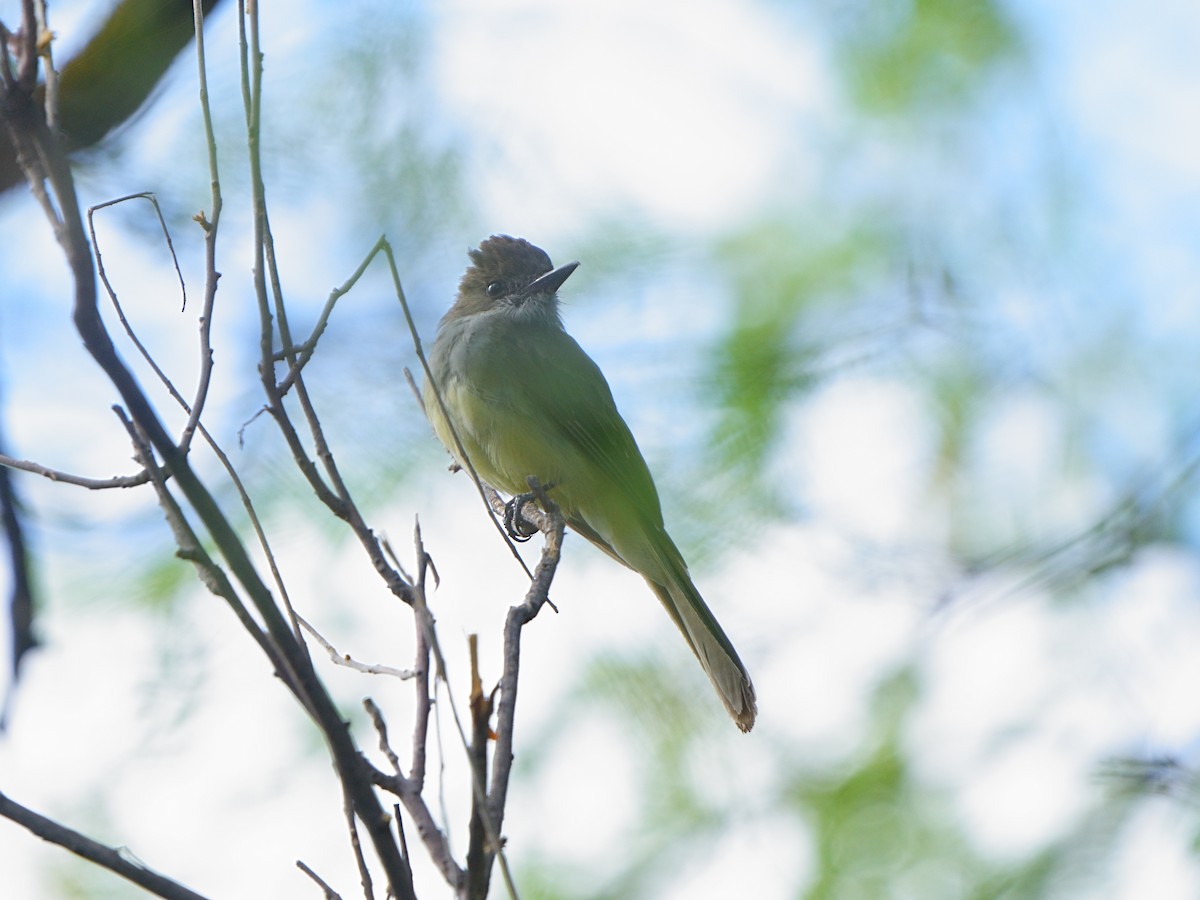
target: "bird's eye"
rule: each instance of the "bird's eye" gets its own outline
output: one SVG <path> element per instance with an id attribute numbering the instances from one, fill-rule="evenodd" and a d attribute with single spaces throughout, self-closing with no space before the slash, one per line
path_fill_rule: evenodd
<path id="1" fill-rule="evenodd" d="M 502 296 L 504 292 L 504 286 L 502 282 L 498 281 L 495 281 L 488 284 L 486 288 L 486 291 L 489 296 L 495 298 Z"/>

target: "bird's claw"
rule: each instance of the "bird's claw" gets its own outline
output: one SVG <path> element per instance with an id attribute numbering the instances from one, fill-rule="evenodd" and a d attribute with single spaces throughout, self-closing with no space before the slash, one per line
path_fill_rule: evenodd
<path id="1" fill-rule="evenodd" d="M 535 499 L 535 493 L 527 492 L 515 496 L 506 503 L 504 509 L 504 526 L 509 537 L 518 542 L 526 542 L 539 531 L 538 525 L 525 517 L 523 510 L 525 503 Z"/>

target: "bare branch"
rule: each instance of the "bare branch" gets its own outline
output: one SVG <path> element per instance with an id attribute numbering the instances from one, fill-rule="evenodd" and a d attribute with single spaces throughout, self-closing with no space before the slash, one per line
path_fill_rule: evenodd
<path id="1" fill-rule="evenodd" d="M 150 475 L 144 471 L 125 476 L 113 476 L 107 479 L 100 479 L 77 475 L 54 469 L 32 461 L 19 459 L 0 453 L 0 466 L 26 471 L 46 478 L 51 481 L 69 484 L 93 490 L 135 487 L 149 483 Z"/>
<path id="2" fill-rule="evenodd" d="M 364 854 L 357 827 L 353 800 L 343 785 L 343 809 L 351 845 L 360 877 L 360 882 L 365 900 L 374 900 L 373 881 Z"/>
<path id="3" fill-rule="evenodd" d="M 431 858 L 448 884 L 458 893 L 466 883 L 466 873 L 455 861 L 451 852 L 447 836 L 437 824 L 422 795 L 421 787 L 401 774 L 398 760 L 388 741 L 386 724 L 378 707 L 371 700 L 363 702 L 379 736 L 380 745 L 395 770 L 391 775 L 368 764 L 370 775 L 375 784 L 397 796 L 417 826 L 418 834 Z"/>
<path id="4" fill-rule="evenodd" d="M 213 368 L 213 353 L 211 343 L 211 330 L 217 287 L 220 276 L 216 269 L 216 244 L 223 203 L 219 177 L 216 142 L 208 96 L 203 21 L 204 14 L 202 2 L 193 2 L 193 21 L 197 57 L 200 107 L 204 124 L 211 182 L 211 210 L 207 218 L 201 214 L 198 218 L 205 232 L 206 262 L 205 290 L 200 319 L 200 372 L 191 406 L 190 416 L 182 431 L 180 445 L 185 452 L 199 423 L 207 399 Z"/>
<path id="5" fill-rule="evenodd" d="M 474 785 L 468 833 L 469 846 L 466 859 L 468 878 L 466 893 L 468 900 L 486 900 L 490 878 L 489 859 L 500 850 L 500 840 L 494 820 L 490 820 L 487 791 L 488 780 L 487 761 L 488 742 L 491 734 L 490 721 L 493 709 L 493 695 L 484 693 L 478 666 L 478 637 L 470 634 L 469 643 L 471 674 L 471 691 L 468 702 L 472 717 L 471 741 L 468 754 Z"/>
<path id="6" fill-rule="evenodd" d="M 320 886 L 324 894 L 325 900 L 342 900 L 341 895 L 336 892 L 330 885 L 322 879 L 306 864 L 300 860 L 296 860 L 296 866 Z"/>
<path id="7" fill-rule="evenodd" d="M 285 342 L 283 351 L 278 357 L 289 361 L 289 369 L 284 378 L 279 381 L 277 386 L 281 395 L 288 392 L 299 376 L 301 371 L 314 354 L 318 341 L 328 326 L 328 322 L 337 301 L 352 290 L 379 252 L 378 241 L 348 279 L 341 285 L 332 289 L 308 339 L 301 344 L 293 347 Z"/>
<path id="8" fill-rule="evenodd" d="M 185 887 L 177 882 L 150 869 L 135 859 L 127 850 L 104 845 L 74 830 L 60 824 L 12 800 L 0 791 L 0 816 L 16 823 L 42 839 L 59 846 L 134 883 L 157 896 L 174 900 L 205 900 L 204 896 Z"/>
<path id="9" fill-rule="evenodd" d="M 416 694 L 416 709 L 412 743 L 412 762 L 409 777 L 418 792 L 423 791 L 426 771 L 426 759 L 429 723 L 433 700 L 430 690 L 430 664 L 431 652 L 429 634 L 433 626 L 426 602 L 427 572 L 432 571 L 436 582 L 437 573 L 429 554 L 425 551 L 418 519 L 414 527 L 414 541 L 418 562 L 418 577 L 415 585 L 414 620 L 416 628 L 416 650 L 414 667 L 418 673 L 415 680 Z"/>
<path id="10" fill-rule="evenodd" d="M 390 675 L 403 680 L 408 680 L 417 676 L 414 669 L 400 669 L 380 664 L 367 664 L 359 662 L 347 654 L 342 654 L 308 622 L 297 613 L 295 617 L 301 627 L 320 644 L 335 664 L 368 674 L 377 674 Z"/>
<path id="11" fill-rule="evenodd" d="M 362 701 L 364 707 L 370 716 L 378 734 L 380 749 L 388 759 L 396 775 L 402 775 L 402 771 L 398 756 L 390 744 L 388 737 L 386 722 L 381 711 L 371 698 L 366 698 Z"/>
<path id="12" fill-rule="evenodd" d="M 504 661 L 503 674 L 499 685 L 500 699 L 497 705 L 496 746 L 493 755 L 493 772 L 489 800 L 490 814 L 498 831 L 502 825 L 513 758 L 513 740 L 519 671 L 521 631 L 549 600 L 549 591 L 560 557 L 565 525 L 560 509 L 531 478 L 530 487 L 537 495 L 549 519 L 545 533 L 545 546 L 523 604 L 510 608 L 504 628 Z"/>

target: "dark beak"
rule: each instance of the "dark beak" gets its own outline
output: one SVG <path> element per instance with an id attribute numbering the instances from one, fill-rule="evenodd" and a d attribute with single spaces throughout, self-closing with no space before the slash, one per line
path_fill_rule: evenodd
<path id="1" fill-rule="evenodd" d="M 538 294 L 554 294 L 578 266 L 580 262 L 571 262 L 555 269 L 539 277 L 529 285 L 525 292 L 527 296 Z"/>

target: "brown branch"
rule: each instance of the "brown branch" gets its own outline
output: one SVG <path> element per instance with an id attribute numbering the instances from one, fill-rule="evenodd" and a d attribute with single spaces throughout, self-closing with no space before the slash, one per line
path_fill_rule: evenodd
<path id="1" fill-rule="evenodd" d="M 285 376 L 276 385 L 281 395 L 286 394 L 299 377 L 301 371 L 313 356 L 320 338 L 326 329 L 336 302 L 352 290 L 380 251 L 378 242 L 369 252 L 353 273 L 339 286 L 332 289 L 308 338 L 301 344 L 294 346 L 284 342 L 284 350 L 277 358 L 286 359 L 289 365 L 289 369 Z M 287 327 L 281 319 L 281 335 Z"/>
<path id="2" fill-rule="evenodd" d="M 490 877 L 489 857 L 500 849 L 492 842 L 499 840 L 498 830 L 489 820 L 487 788 L 488 783 L 487 756 L 489 738 L 491 734 L 490 723 L 493 707 L 493 695 L 483 693 L 478 664 L 478 635 L 470 635 L 469 642 L 471 673 L 471 688 L 469 703 L 472 719 L 472 729 L 468 757 L 473 780 L 472 803 L 468 830 L 467 873 L 466 897 L 470 900 L 486 900 Z"/>
<path id="3" fill-rule="evenodd" d="M 325 900 L 342 900 L 341 895 L 336 892 L 331 886 L 317 875 L 307 864 L 300 860 L 296 860 L 296 865 L 299 869 L 311 878 L 323 891 Z"/>
<path id="4" fill-rule="evenodd" d="M 365 762 L 369 776 L 377 786 L 394 794 L 400 801 L 416 825 L 418 834 L 431 858 L 445 880 L 458 895 L 466 882 L 466 873 L 453 858 L 447 837 L 437 824 L 425 801 L 420 787 L 401 773 L 398 759 L 388 740 L 386 723 L 379 708 L 370 700 L 363 702 L 378 734 L 380 747 L 393 766 L 394 772 L 390 775 Z"/>
<path id="5" fill-rule="evenodd" d="M 531 477 L 529 486 L 537 496 L 549 519 L 543 552 L 523 603 L 509 609 L 504 628 L 504 658 L 503 671 L 499 686 L 500 699 L 497 705 L 496 744 L 493 754 L 492 783 L 489 794 L 489 811 L 497 832 L 502 826 L 513 757 L 513 740 L 519 671 L 521 631 L 549 601 L 549 591 L 560 557 L 565 524 L 560 510 Z"/>
<path id="6" fill-rule="evenodd" d="M 100 479 L 77 475 L 48 467 L 33 461 L 14 458 L 5 454 L 0 454 L 0 466 L 28 472 L 42 476 L 51 481 L 69 484 L 93 490 L 136 487 L 148 483 L 150 479 L 148 473 L 144 471 L 125 476 L 115 476 L 105 479 Z"/>
<path id="7" fill-rule="evenodd" d="M 199 326 L 200 372 L 192 402 L 190 416 L 181 433 L 180 445 L 186 452 L 196 428 L 200 427 L 200 419 L 208 396 L 214 364 L 211 336 L 211 331 L 217 288 L 220 276 L 216 269 L 217 238 L 223 203 L 220 184 L 216 141 L 208 95 L 205 47 L 203 27 L 204 9 L 202 3 L 193 3 L 193 26 L 195 35 L 199 90 L 199 102 L 204 126 L 209 165 L 211 205 L 208 218 L 202 213 L 195 217 L 205 231 L 205 287 Z"/>
<path id="8" fill-rule="evenodd" d="M 126 849 L 108 846 L 54 821 L 12 800 L 0 791 L 0 816 L 16 823 L 38 837 L 57 845 L 82 858 L 102 867 L 158 896 L 172 900 L 206 900 L 203 896 L 137 862 Z"/>
<path id="9" fill-rule="evenodd" d="M 344 788 L 343 795 L 344 800 L 343 810 L 346 821 L 349 837 L 360 879 L 360 883 L 365 900 L 374 900 L 374 894 L 373 881 L 364 854 L 358 831 L 353 800 L 349 794 Z"/>
<path id="10" fill-rule="evenodd" d="M 415 585 L 414 620 L 416 628 L 416 647 L 414 667 L 417 671 L 416 686 L 416 709 L 412 743 L 412 759 L 409 777 L 418 793 L 423 791 L 425 781 L 428 732 L 433 700 L 430 689 L 430 673 L 431 649 L 429 636 L 434 625 L 426 603 L 427 574 L 432 571 L 436 584 L 437 572 L 431 558 L 424 548 L 419 521 L 414 525 L 414 540 L 418 561 L 418 574 Z"/>

